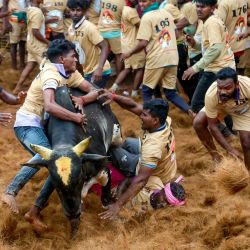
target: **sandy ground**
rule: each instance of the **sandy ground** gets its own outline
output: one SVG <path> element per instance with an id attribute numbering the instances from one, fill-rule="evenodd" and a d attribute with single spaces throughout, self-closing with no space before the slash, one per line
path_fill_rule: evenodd
<path id="1" fill-rule="evenodd" d="M 49 205 L 43 212 L 43 219 L 49 226 L 49 231 L 40 235 L 36 234 L 22 216 L 29 209 L 45 180 L 47 173 L 45 169 L 41 170 L 22 190 L 17 197 L 20 213 L 19 215 L 12 215 L 4 205 L 0 204 L 0 249 L 35 249 L 39 250 L 56 249 L 154 249 L 198 249 L 202 250 L 211 249 L 250 249 L 250 191 L 248 187 L 234 195 L 229 195 L 221 188 L 215 184 L 212 171 L 215 167 L 205 149 L 199 142 L 191 125 L 191 120 L 177 109 L 171 106 L 170 116 L 172 117 L 176 141 L 177 150 L 178 172 L 185 176 L 184 186 L 187 193 L 187 202 L 185 206 L 178 208 L 170 207 L 147 214 L 135 219 L 128 214 L 126 222 L 117 221 L 113 222 L 102 221 L 98 216 L 102 209 L 99 199 L 94 194 L 90 194 L 85 201 L 85 211 L 82 215 L 79 235 L 75 241 L 69 241 L 69 227 L 67 219 L 63 215 L 60 203 L 55 192 L 51 197 Z M 21 164 L 27 161 L 30 156 L 22 147 L 17 140 L 10 124 L 8 128 L 0 127 L 0 192 L 2 193 L 7 185 L 19 169 Z M 132 114 L 113 104 L 112 108 L 121 123 L 124 136 L 133 134 L 137 136 L 140 132 L 140 120 Z M 7 59 L 0 67 L 0 85 L 11 91 L 18 78 L 20 72 L 10 70 Z M 0 111 L 8 111 L 15 114 L 18 106 L 10 106 L 0 103 Z M 231 169 L 237 168 L 229 161 L 225 164 L 232 164 Z M 238 138 L 234 144 L 239 148 Z"/>

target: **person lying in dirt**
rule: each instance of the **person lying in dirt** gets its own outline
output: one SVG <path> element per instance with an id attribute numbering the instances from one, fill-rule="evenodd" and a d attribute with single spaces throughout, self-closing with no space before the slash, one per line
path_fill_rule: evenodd
<path id="1" fill-rule="evenodd" d="M 15 105 L 23 103 L 26 96 L 26 92 L 22 91 L 16 96 L 13 95 L 9 93 L 1 87 L 0 88 L 0 99 L 6 103 L 11 105 Z M 11 122 L 12 117 L 12 113 L 0 112 L 0 124 L 4 126 L 8 126 L 6 125 Z"/>
<path id="2" fill-rule="evenodd" d="M 223 136 L 217 126 L 221 119 L 226 115 L 231 115 L 233 121 L 234 129 L 238 131 L 244 157 L 244 161 L 247 168 L 250 172 L 250 102 L 249 104 L 250 96 L 250 79 L 245 76 L 238 76 L 235 70 L 230 68 L 223 68 L 217 74 L 217 80 L 211 85 L 206 94 L 205 99 L 205 107 L 198 113 L 193 122 L 193 126 L 199 138 L 203 144 L 208 150 L 213 160 L 217 163 L 221 157 L 217 150 L 213 141 L 213 137 L 229 154 L 237 158 L 243 159 L 241 153 L 230 145 L 228 141 Z"/>
<path id="3" fill-rule="evenodd" d="M 55 101 L 55 92 L 58 86 L 66 86 L 78 88 L 87 93 L 84 97 L 85 102 L 89 103 L 96 100 L 98 93 L 93 88 L 91 84 L 85 80 L 82 76 L 76 69 L 76 58 L 75 45 L 67 40 L 58 39 L 51 42 L 47 52 L 47 60 L 39 73 L 33 81 L 27 93 L 27 96 L 24 103 L 17 112 L 14 126 L 14 130 L 17 138 L 29 153 L 33 155 L 33 159 L 40 159 L 41 156 L 32 151 L 30 144 L 37 144 L 45 147 L 50 148 L 50 144 L 45 132 L 42 122 L 43 110 L 52 115 L 61 119 L 72 121 L 82 126 L 86 123 L 86 116 L 82 113 L 74 113 L 58 105 Z M 38 173 L 38 169 L 26 166 L 23 166 L 8 186 L 2 196 L 2 202 L 6 204 L 13 213 L 20 213 L 15 199 L 15 197 L 18 193 L 31 178 L 34 174 Z M 42 190 L 42 194 L 36 202 L 37 207 L 40 207 L 39 204 L 44 199 L 48 199 L 50 192 L 55 189 L 48 178 Z M 28 218 L 30 222 L 32 218 Z"/>
<path id="4" fill-rule="evenodd" d="M 177 168 L 175 152 L 175 140 L 171 124 L 171 119 L 168 115 L 168 105 L 166 101 L 157 98 L 144 103 L 143 106 L 139 104 L 127 97 L 116 95 L 106 90 L 100 90 L 100 97 L 105 97 L 108 99 L 104 105 L 108 103 L 112 100 L 119 104 L 123 108 L 128 110 L 141 117 L 142 123 L 143 135 L 141 139 L 141 143 L 135 139 L 125 143 L 128 144 L 127 150 L 123 147 L 112 154 L 113 158 L 120 159 L 120 163 L 126 161 L 130 162 L 131 152 L 133 151 L 134 155 L 141 153 L 141 160 L 135 157 L 133 165 L 136 166 L 135 175 L 130 178 L 130 183 L 125 191 L 123 191 L 117 201 L 107 207 L 107 211 L 101 213 L 100 216 L 103 219 L 112 219 L 116 217 L 123 206 L 131 199 L 133 206 L 142 206 L 146 209 L 152 209 L 166 206 L 168 204 L 178 206 L 185 204 L 185 192 L 182 186 L 178 184 L 180 177 L 175 184 L 169 182 L 175 178 Z M 118 161 L 117 167 L 121 166 Z M 130 147 L 130 153 L 128 150 Z"/>

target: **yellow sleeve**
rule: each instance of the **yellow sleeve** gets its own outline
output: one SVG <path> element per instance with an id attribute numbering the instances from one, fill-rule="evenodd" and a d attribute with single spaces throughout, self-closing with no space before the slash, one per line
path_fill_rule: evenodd
<path id="1" fill-rule="evenodd" d="M 188 4 L 184 4 L 183 9 L 182 7 L 181 12 L 191 25 L 197 22 L 198 20 L 197 12 L 196 11 L 196 7 L 191 3 L 186 3 Z"/>
<path id="2" fill-rule="evenodd" d="M 45 85 L 50 84 L 48 85 L 52 84 L 54 89 L 55 88 L 58 86 L 59 86 L 60 76 L 58 72 L 56 70 L 52 69 L 47 69 L 43 71 L 38 75 L 41 77 L 42 86 L 45 87 Z"/>
<path id="3" fill-rule="evenodd" d="M 208 91 L 205 96 L 205 111 L 208 118 L 217 118 L 218 114 L 218 109 L 216 108 L 216 104 L 218 103 L 216 99 L 217 99 L 217 93 L 212 93 Z"/>
<path id="4" fill-rule="evenodd" d="M 226 2 L 225 1 L 221 1 L 218 7 L 218 8 L 217 12 L 216 12 L 219 17 L 224 21 L 222 22 L 225 22 L 227 18 L 227 14 L 229 13 L 229 10 Z"/>
<path id="5" fill-rule="evenodd" d="M 221 32 L 221 27 L 219 23 L 217 22 L 212 22 L 210 21 L 206 26 L 208 36 L 209 44 L 210 46 L 214 44 L 218 44 L 219 42 L 219 44 L 223 43 L 223 40 Z M 209 31 L 213 31 L 214 32 L 209 32 Z"/>
<path id="6" fill-rule="evenodd" d="M 177 7 L 171 4 L 167 4 L 165 7 L 165 8 L 172 16 L 175 22 L 176 21 L 177 21 L 183 18 L 184 18 L 184 16 Z"/>
<path id="7" fill-rule="evenodd" d="M 31 29 L 39 29 L 40 31 L 40 27 L 41 28 L 44 21 L 44 16 L 40 9 L 36 10 L 32 10 L 32 11 L 29 16 L 28 19 L 28 24 Z"/>
<path id="8" fill-rule="evenodd" d="M 156 168 L 158 163 L 160 160 L 162 156 L 162 152 L 161 145 L 155 141 L 151 140 L 150 140 L 146 142 L 145 143 L 142 147 L 141 158 L 141 165 L 151 168 Z"/>
<path id="9" fill-rule="evenodd" d="M 134 25 L 135 25 L 140 22 L 140 18 L 136 10 L 134 9 L 130 11 L 126 17 L 128 21 L 129 22 L 133 24 Z"/>
<path id="10" fill-rule="evenodd" d="M 67 86 L 72 88 L 76 88 L 80 86 L 80 85 L 84 80 L 83 76 L 80 74 L 78 70 L 76 70 L 70 77 L 68 80 L 68 82 Z"/>
<path id="11" fill-rule="evenodd" d="M 148 19 L 146 14 L 142 17 L 139 29 L 137 34 L 137 38 L 135 39 L 140 40 L 145 40 L 150 41 L 151 39 L 153 30 L 152 29 L 151 22 L 149 18 Z"/>
<path id="12" fill-rule="evenodd" d="M 104 40 L 96 26 L 93 24 L 91 22 L 87 30 L 87 36 L 89 40 L 90 40 L 92 44 L 96 45 L 103 41 Z"/>

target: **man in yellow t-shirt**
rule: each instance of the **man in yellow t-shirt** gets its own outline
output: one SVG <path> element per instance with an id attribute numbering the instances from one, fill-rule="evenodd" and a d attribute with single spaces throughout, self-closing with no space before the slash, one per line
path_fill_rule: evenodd
<path id="1" fill-rule="evenodd" d="M 85 103 L 89 103 L 96 100 L 98 94 L 90 83 L 86 81 L 76 69 L 76 62 L 77 62 L 74 44 L 66 40 L 60 40 L 58 39 L 51 42 L 47 52 L 48 61 L 43 65 L 40 72 L 33 81 L 27 93 L 27 96 L 22 106 L 17 112 L 14 127 L 15 133 L 18 139 L 25 148 L 27 150 L 33 155 L 33 160 L 39 158 L 40 160 L 40 156 L 32 151 L 30 144 L 37 144 L 45 147 L 50 148 L 50 144 L 45 133 L 42 122 L 44 111 L 51 115 L 60 119 L 74 122 L 82 126 L 85 122 L 85 115 L 81 113 L 74 113 L 58 105 L 55 101 L 55 92 L 57 87 L 64 86 L 78 88 L 87 93 L 84 97 Z M 8 205 L 12 212 L 17 213 L 19 212 L 16 202 L 15 197 L 22 188 L 32 177 L 38 170 L 34 168 L 26 166 L 23 166 L 9 185 L 2 197 L 2 201 Z M 49 190 L 54 190 L 53 185 L 47 180 L 42 192 L 43 199 L 41 200 L 47 199 L 50 194 Z M 30 219 L 32 215 L 35 224 L 43 225 L 34 214 L 29 214 Z M 41 199 L 36 202 L 37 210 L 38 213 L 39 211 Z"/>
<path id="2" fill-rule="evenodd" d="M 45 18 L 42 11 L 39 6 L 44 0 L 32 0 L 31 5 L 27 9 L 27 46 L 28 56 L 27 63 L 25 68 L 22 72 L 18 82 L 13 92 L 18 93 L 22 88 L 22 86 L 25 81 L 34 68 L 42 62 L 43 54 L 47 49 L 49 42 L 45 37 Z"/>
<path id="3" fill-rule="evenodd" d="M 98 28 L 101 33 L 103 37 L 108 43 L 112 52 L 115 54 L 116 62 L 116 73 L 119 74 L 123 67 L 123 63 L 121 61 L 121 19 L 123 7 L 125 6 L 125 0 L 102 0 L 101 3 L 101 11 L 98 26 Z"/>
<path id="4" fill-rule="evenodd" d="M 171 120 L 168 116 L 168 105 L 166 101 L 156 98 L 147 102 L 142 105 L 135 102 L 129 98 L 112 94 L 112 93 L 107 92 L 102 95 L 113 100 L 124 108 L 141 117 L 142 123 L 143 134 L 141 138 L 141 146 L 138 140 L 134 139 L 126 142 L 128 147 L 133 154 L 140 154 L 140 159 L 136 168 L 135 172 L 132 176 L 130 184 L 127 189 L 123 192 L 115 203 L 109 206 L 107 211 L 100 214 L 101 218 L 106 219 L 115 217 L 126 203 L 131 200 L 133 206 L 137 207 L 138 205 L 148 209 L 163 207 L 170 204 L 178 206 L 184 204 L 185 194 L 181 186 L 177 187 L 182 189 L 182 195 L 178 197 L 175 196 L 176 203 L 169 200 L 168 192 L 169 182 L 172 181 L 176 174 L 177 167 L 175 153 L 175 141 L 171 125 Z M 117 148 L 113 154 L 112 152 L 112 156 L 117 161 L 118 165 L 130 161 L 129 156 L 129 149 L 121 148 Z M 133 162 L 132 165 L 136 166 L 137 162 Z M 160 203 L 156 202 L 160 200 Z"/>
<path id="5" fill-rule="evenodd" d="M 138 1 L 131 1 L 127 0 L 127 6 L 124 7 L 122 12 L 121 27 L 122 36 L 121 34 L 122 53 L 125 53 L 132 49 L 137 43 L 136 36 L 137 36 L 138 28 L 140 24 L 140 18 L 136 8 Z M 142 82 L 143 75 L 145 63 L 145 56 L 146 56 L 144 51 L 140 51 L 140 52 L 135 54 L 129 58 L 124 60 L 125 68 L 119 74 L 111 88 L 111 90 L 116 91 L 119 89 L 119 85 L 122 83 L 129 73 L 133 70 L 135 74 L 134 77 L 134 81 L 131 96 L 134 97 L 138 95 L 138 90 Z"/>
<path id="6" fill-rule="evenodd" d="M 221 0 L 218 5 L 218 9 L 216 13 L 223 21 L 228 30 L 229 36 L 229 43 L 234 53 L 236 63 L 239 63 L 239 59 L 244 53 L 246 41 L 246 39 L 241 39 L 240 41 L 239 37 L 246 32 L 247 28 L 248 0 Z"/>
<path id="7" fill-rule="evenodd" d="M 216 79 L 216 74 L 221 68 L 228 67 L 235 68 L 235 62 L 233 53 L 229 44 L 228 37 L 228 33 L 226 28 L 224 24 L 220 18 L 213 14 L 214 10 L 215 10 L 217 1 L 215 0 L 197 0 L 196 3 L 198 18 L 203 21 L 202 36 L 201 46 L 202 50 L 203 57 L 194 65 L 185 71 L 183 75 L 183 79 L 190 79 L 192 76 L 201 71 L 204 70 L 195 91 L 191 102 L 192 110 L 197 113 L 201 110 L 204 105 L 204 100 L 206 91 L 210 86 Z M 196 46 L 200 46 L 197 43 Z"/>
<path id="8" fill-rule="evenodd" d="M 212 138 L 213 136 L 219 144 L 230 154 L 241 159 L 242 157 L 240 153 L 230 145 L 226 139 L 222 135 L 217 125 L 222 117 L 226 115 L 231 115 L 233 121 L 234 129 L 238 131 L 243 152 L 246 167 L 250 170 L 250 102 L 249 104 L 250 96 L 250 78 L 243 76 L 238 76 L 235 70 L 227 67 L 221 70 L 217 73 L 217 81 L 212 84 L 208 90 L 205 97 L 205 108 L 198 113 L 194 120 L 194 127 L 201 141 L 208 150 L 214 160 L 218 161 L 220 158 Z"/>
<path id="9" fill-rule="evenodd" d="M 19 51 L 20 64 L 20 68 L 24 70 L 25 64 L 25 54 L 26 32 L 26 27 L 27 29 L 26 22 L 26 10 L 27 4 L 25 0 L 6 0 L 4 1 L 3 2 L 3 11 L 10 11 L 12 12 L 10 16 L 5 18 L 3 23 L 4 25 L 3 30 L 4 28 L 4 33 L 10 30 L 9 34 L 10 42 L 10 48 L 12 67 L 13 69 L 17 69 L 17 46 Z"/>
<path id="10" fill-rule="evenodd" d="M 130 57 L 134 54 L 145 49 L 146 53 L 146 62 L 142 89 L 144 102 L 152 99 L 156 87 L 160 83 L 165 95 L 169 100 L 183 111 L 191 115 L 192 117 L 192 112 L 189 106 L 177 93 L 176 89 L 177 69 L 178 61 L 179 61 L 177 49 L 174 20 L 167 10 L 163 9 L 159 9 L 158 3 L 153 0 L 143 0 L 138 2 L 143 12 L 143 14 L 137 36 L 138 43 L 135 47 L 123 55 L 123 59 L 126 59 Z"/>
<path id="11" fill-rule="evenodd" d="M 89 7 L 89 2 L 80 0 L 68 0 L 68 7 L 70 10 L 71 18 L 73 22 L 68 31 L 68 40 L 73 42 L 76 46 L 77 51 L 79 55 L 79 61 L 82 65 L 85 79 L 96 84 L 98 87 L 103 88 L 105 87 L 111 73 L 111 69 L 108 60 L 107 62 L 108 51 L 108 47 L 102 36 L 100 34 L 96 26 L 87 20 L 85 16 Z"/>
<path id="12" fill-rule="evenodd" d="M 183 80 L 182 77 L 184 72 L 188 67 L 187 60 L 188 62 L 188 50 L 187 45 L 185 42 L 185 38 L 183 30 L 188 25 L 189 29 L 193 29 L 194 25 L 198 18 L 197 16 L 196 9 L 195 5 L 187 1 L 171 1 L 166 4 L 164 8 L 173 16 L 178 32 L 177 44 L 178 54 L 181 59 L 178 64 L 177 77 L 181 85 L 189 99 L 191 101 L 194 91 L 197 85 L 197 81 L 196 77 L 189 80 Z"/>

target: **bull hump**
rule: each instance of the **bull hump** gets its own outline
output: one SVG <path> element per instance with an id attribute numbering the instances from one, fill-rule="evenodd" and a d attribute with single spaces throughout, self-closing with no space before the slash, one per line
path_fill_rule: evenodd
<path id="1" fill-rule="evenodd" d="M 60 177 L 62 181 L 65 186 L 68 186 L 69 182 L 69 180 L 71 173 L 71 159 L 68 157 L 63 156 L 61 157 L 55 161 L 56 169 L 57 169 L 57 173 Z"/>

